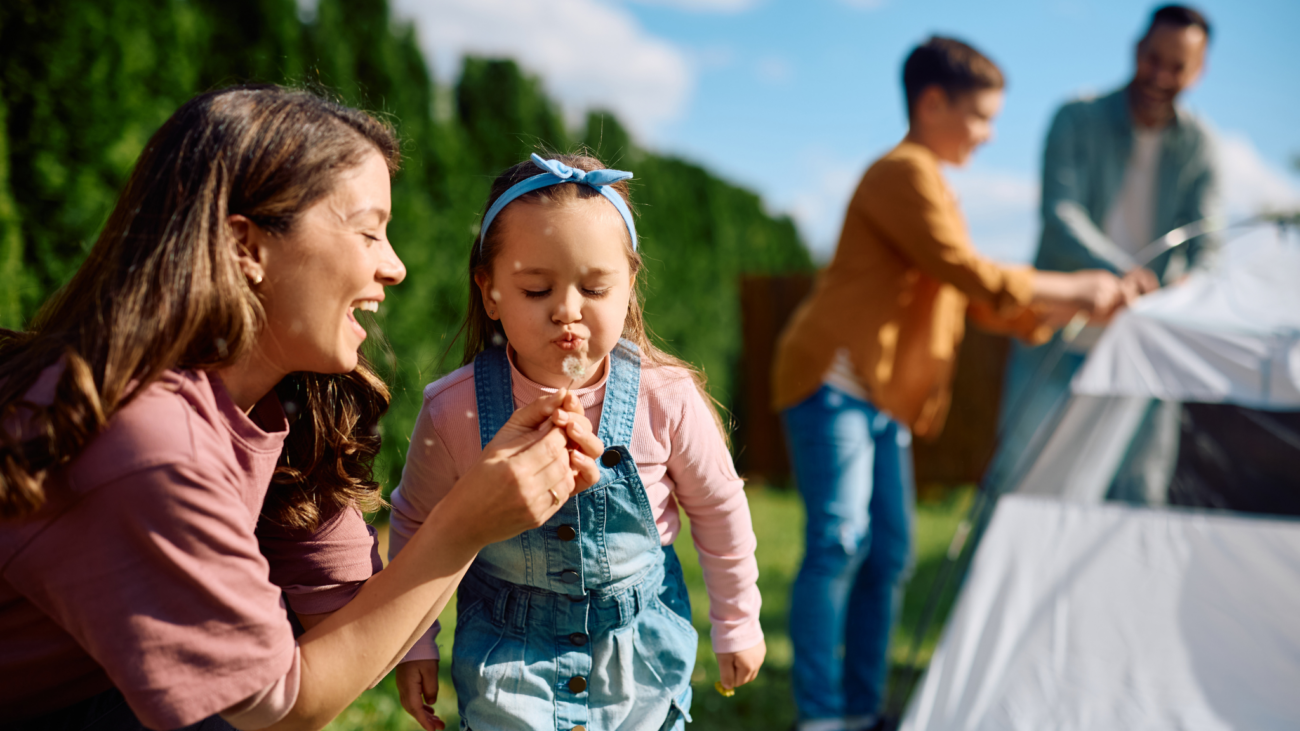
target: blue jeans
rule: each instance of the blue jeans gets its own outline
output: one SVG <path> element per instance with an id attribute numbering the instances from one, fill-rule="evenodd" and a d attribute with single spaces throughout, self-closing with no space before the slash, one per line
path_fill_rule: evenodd
<path id="1" fill-rule="evenodd" d="M 914 497 L 909 430 L 870 404 L 825 384 L 808 399 L 784 411 L 782 416 L 796 480 L 806 507 L 806 554 L 792 590 L 790 617 L 794 655 L 793 684 L 800 720 L 831 719 L 880 713 L 888 667 L 887 651 L 893 622 L 910 558 L 910 534 Z"/>

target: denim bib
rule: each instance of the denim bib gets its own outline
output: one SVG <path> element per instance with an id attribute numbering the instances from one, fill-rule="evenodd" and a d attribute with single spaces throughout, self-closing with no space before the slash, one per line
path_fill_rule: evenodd
<path id="1" fill-rule="evenodd" d="M 663 546 L 635 463 L 629 451 L 640 385 L 640 357 L 635 345 L 623 339 L 610 355 L 607 383 L 597 435 L 608 448 L 599 459 L 600 480 L 566 502 L 544 526 L 483 548 L 460 585 L 452 669 L 463 729 L 625 731 L 681 729 L 689 718 L 690 680 L 699 639 L 691 624 L 689 599 L 675 551 Z M 475 386 L 481 439 L 484 447 L 514 412 L 510 365 L 504 348 L 490 348 L 475 358 Z"/>

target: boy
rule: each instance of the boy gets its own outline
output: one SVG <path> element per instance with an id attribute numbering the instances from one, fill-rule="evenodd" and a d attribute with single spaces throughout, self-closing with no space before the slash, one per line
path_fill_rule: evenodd
<path id="1" fill-rule="evenodd" d="M 911 52 L 902 70 L 910 129 L 904 141 L 869 167 L 851 201 L 835 256 L 782 334 L 774 367 L 774 402 L 782 414 L 795 475 L 807 512 L 805 559 L 793 588 L 790 622 L 795 652 L 793 679 L 801 731 L 858 731 L 878 724 L 886 675 L 888 638 L 909 552 L 913 490 L 910 459 L 911 434 L 936 436 L 946 415 L 953 364 L 967 315 L 982 326 L 1040 343 L 1079 309 L 1104 318 L 1130 295 L 1113 274 L 1099 269 L 1068 274 L 998 265 L 981 257 L 971 245 L 955 201 L 942 176 L 939 164 L 963 165 L 977 147 L 992 138 L 992 123 L 1002 105 L 1004 78 L 995 64 L 967 44 L 935 36 Z"/>

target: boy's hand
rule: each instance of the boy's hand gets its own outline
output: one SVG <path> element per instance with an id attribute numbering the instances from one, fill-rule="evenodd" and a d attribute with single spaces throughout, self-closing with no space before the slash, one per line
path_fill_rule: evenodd
<path id="1" fill-rule="evenodd" d="M 398 664 L 396 677 L 401 705 L 420 725 L 424 731 L 441 731 L 446 728 L 445 722 L 436 715 L 432 706 L 437 698 L 439 682 L 438 676 L 439 660 L 417 660 Z"/>
<path id="2" fill-rule="evenodd" d="M 753 681 L 757 676 L 759 670 L 765 658 L 766 650 L 765 642 L 761 642 L 750 648 L 734 653 L 717 653 L 716 657 L 719 665 L 721 683 L 724 688 L 733 689 Z"/>

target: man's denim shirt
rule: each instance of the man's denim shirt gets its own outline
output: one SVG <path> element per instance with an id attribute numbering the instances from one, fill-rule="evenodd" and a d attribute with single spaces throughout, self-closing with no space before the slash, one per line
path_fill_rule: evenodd
<path id="1" fill-rule="evenodd" d="M 1133 125 L 1125 87 L 1105 96 L 1066 103 L 1058 112 L 1048 135 L 1044 157 L 1042 193 L 1042 232 L 1035 264 L 1038 269 L 1067 271 L 1091 268 L 1118 269 L 1114 263 L 1093 253 L 1084 242 L 1092 242 L 1094 248 L 1114 247 L 1100 227 L 1122 186 L 1133 143 Z M 1177 227 L 1217 215 L 1217 181 L 1211 133 L 1205 125 L 1185 110 L 1177 108 L 1175 118 L 1163 136 L 1158 164 L 1152 240 Z M 1217 244 L 1211 237 L 1199 237 L 1155 259 L 1148 267 L 1165 281 L 1172 281 L 1191 266 L 1205 266 Z"/>

